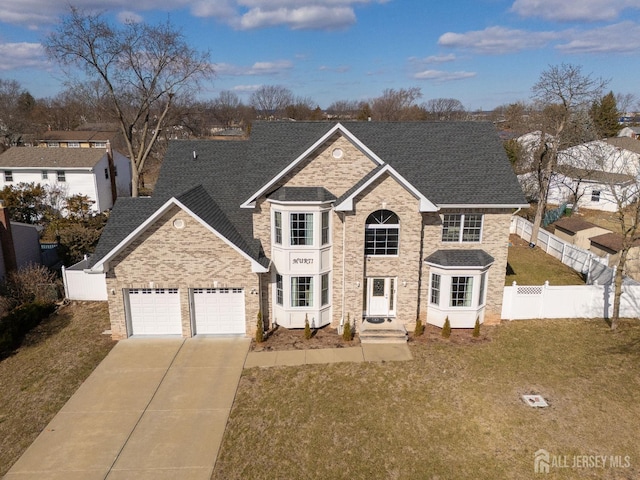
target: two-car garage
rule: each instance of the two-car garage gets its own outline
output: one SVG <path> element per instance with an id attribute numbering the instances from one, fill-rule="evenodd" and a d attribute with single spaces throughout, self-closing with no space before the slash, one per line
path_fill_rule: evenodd
<path id="1" fill-rule="evenodd" d="M 234 335 L 246 333 L 244 288 L 196 288 L 189 290 L 190 315 L 192 328 L 191 335 Z M 128 305 L 129 335 L 182 335 L 180 290 L 176 288 L 146 288 L 144 289 L 125 289 L 125 297 Z"/>

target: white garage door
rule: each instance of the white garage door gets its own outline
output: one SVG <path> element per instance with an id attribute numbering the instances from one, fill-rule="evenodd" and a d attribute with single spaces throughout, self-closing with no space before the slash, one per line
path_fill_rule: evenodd
<path id="1" fill-rule="evenodd" d="M 245 319 L 245 311 L 244 290 L 240 288 L 221 288 L 217 289 L 193 289 L 195 328 L 195 334 L 246 334 Z"/>
<path id="2" fill-rule="evenodd" d="M 172 334 L 181 335 L 182 331 L 180 309 L 180 298 L 178 289 L 129 289 L 129 300 L 131 319 L 132 335 L 155 335 Z"/>

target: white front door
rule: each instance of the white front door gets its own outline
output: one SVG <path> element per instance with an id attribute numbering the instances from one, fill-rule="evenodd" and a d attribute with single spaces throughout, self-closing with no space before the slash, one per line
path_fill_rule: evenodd
<path id="1" fill-rule="evenodd" d="M 368 301 L 367 316 L 391 316 L 395 315 L 395 278 L 385 277 L 372 277 L 367 279 L 367 283 L 368 293 L 367 297 Z"/>

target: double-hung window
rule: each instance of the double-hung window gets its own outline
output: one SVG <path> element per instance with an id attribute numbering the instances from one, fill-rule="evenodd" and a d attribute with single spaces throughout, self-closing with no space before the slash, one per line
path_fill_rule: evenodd
<path id="1" fill-rule="evenodd" d="M 471 306 L 472 296 L 473 277 L 469 276 L 453 276 L 451 279 L 450 307 L 467 307 Z"/>
<path id="2" fill-rule="evenodd" d="M 431 278 L 431 286 L 430 303 L 435 305 L 439 305 L 440 301 L 440 294 L 441 276 L 440 274 L 432 273 Z"/>
<path id="3" fill-rule="evenodd" d="M 274 242 L 279 245 L 282 244 L 282 216 L 281 212 L 277 211 L 275 212 L 274 213 Z"/>
<path id="4" fill-rule="evenodd" d="M 283 279 L 282 275 L 278 274 L 276 274 L 276 304 L 279 305 L 283 305 L 284 301 Z"/>
<path id="5" fill-rule="evenodd" d="M 57 171 L 57 181 L 60 182 L 66 182 L 66 175 L 64 171 L 60 170 L 61 171 Z"/>
<path id="6" fill-rule="evenodd" d="M 483 214 L 445 214 L 443 219 L 442 230 L 442 242 L 481 242 Z"/>
<path id="7" fill-rule="evenodd" d="M 7 182 L 13 182 L 13 172 L 9 170 L 5 170 L 4 173 L 4 181 Z"/>
<path id="8" fill-rule="evenodd" d="M 321 306 L 327 305 L 329 302 L 329 274 L 323 274 L 321 277 Z"/>
<path id="9" fill-rule="evenodd" d="M 321 215 L 321 245 L 325 245 L 329 243 L 329 211 L 324 211 Z"/>
<path id="10" fill-rule="evenodd" d="M 291 277 L 291 307 L 313 307 L 313 277 L 309 276 L 304 276 L 302 277 Z"/>
<path id="11" fill-rule="evenodd" d="M 308 246 L 313 245 L 313 213 L 290 213 L 290 233 L 291 245 L 297 246 L 304 245 Z"/>

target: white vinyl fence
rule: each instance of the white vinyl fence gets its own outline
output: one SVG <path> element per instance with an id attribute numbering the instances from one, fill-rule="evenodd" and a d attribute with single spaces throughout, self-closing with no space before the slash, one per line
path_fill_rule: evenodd
<path id="1" fill-rule="evenodd" d="M 609 318 L 612 314 L 614 289 L 614 285 L 596 285 L 552 286 L 547 283 L 542 286 L 525 286 L 515 285 L 504 288 L 502 312 L 501 318 L 511 320 L 541 318 Z M 640 285 L 625 285 L 621 298 L 621 317 L 636 318 L 640 316 Z"/>
<path id="2" fill-rule="evenodd" d="M 501 318 L 511 320 L 541 318 L 608 318 L 612 315 L 614 290 L 613 280 L 616 271 L 606 265 L 607 259 L 599 257 L 593 253 L 570 244 L 541 228 L 536 245 L 565 264 L 587 276 L 587 285 L 563 286 L 553 286 L 547 282 L 541 286 L 523 286 L 515 284 L 504 288 L 502 311 Z M 640 317 L 640 283 L 625 276 L 623 287 L 620 316 L 632 318 Z M 532 224 L 522 217 L 514 216 L 511 223 L 511 231 L 530 243 L 532 230 Z"/>
<path id="3" fill-rule="evenodd" d="M 66 268 L 62 267 L 62 274 L 65 292 L 65 297 L 70 300 L 95 301 L 107 301 L 106 274 L 91 274 L 85 273 L 84 269 L 88 267 L 88 260 L 86 257 L 84 260 L 70 267 Z"/>

